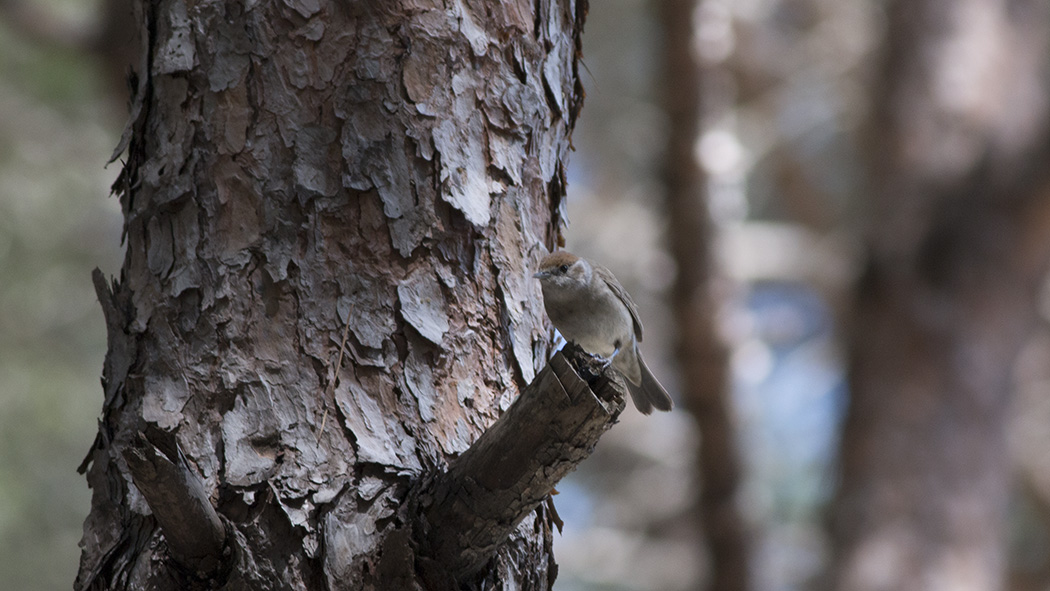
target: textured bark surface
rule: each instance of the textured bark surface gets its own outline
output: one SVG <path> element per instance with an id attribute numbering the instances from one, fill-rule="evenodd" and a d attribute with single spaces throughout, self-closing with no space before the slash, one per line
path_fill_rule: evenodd
<path id="1" fill-rule="evenodd" d="M 683 377 L 682 395 L 684 404 L 696 418 L 701 434 L 698 472 L 702 491 L 698 506 L 701 527 L 710 553 L 710 576 L 708 588 L 714 591 L 741 591 L 749 589 L 748 536 L 737 502 L 741 469 L 729 399 L 728 352 L 715 327 L 718 302 L 712 288 L 716 268 L 713 252 L 714 229 L 706 205 L 705 176 L 696 157 L 695 147 L 701 130 L 701 67 L 694 44 L 694 13 L 699 3 L 695 0 L 662 0 L 657 4 L 664 32 L 664 104 L 670 122 L 663 178 L 665 184 L 669 242 L 678 270 L 672 293 L 672 303 L 679 323 L 677 356 Z"/>
<path id="2" fill-rule="evenodd" d="M 586 2 L 326 2 L 294 1 L 264 4 L 162 0 L 141 6 L 146 45 L 127 141 L 128 159 L 117 189 L 124 209 L 127 256 L 119 279 L 99 293 L 108 326 L 109 348 L 103 375 L 105 398 L 99 436 L 84 465 L 93 494 L 76 589 L 182 589 L 194 582 L 168 558 L 165 542 L 121 455 L 148 426 L 171 434 L 228 527 L 232 569 L 220 583 L 231 589 L 332 589 L 413 588 L 413 569 L 377 569 L 386 534 L 401 525 L 398 510 L 414 480 L 462 452 L 505 410 L 548 358 L 548 343 L 538 286 L 526 269 L 557 241 L 568 139 L 582 100 L 575 67 Z M 549 516 L 542 507 L 522 522 L 473 584 L 489 588 L 548 589 L 552 571 Z"/>
<path id="3" fill-rule="evenodd" d="M 869 260 L 858 289 L 850 355 L 851 405 L 844 428 L 841 487 L 834 510 L 835 588 L 853 591 L 995 590 L 1004 588 L 1005 514 L 1011 476 L 1004 433 L 1014 359 L 1036 317 L 1036 296 L 1049 251 L 1047 163 L 1049 141 L 1046 103 L 1048 14 L 1045 0 L 1003 3 L 992 0 L 907 0 L 890 3 L 887 55 L 877 93 L 870 154 L 875 214 L 868 239 Z"/>

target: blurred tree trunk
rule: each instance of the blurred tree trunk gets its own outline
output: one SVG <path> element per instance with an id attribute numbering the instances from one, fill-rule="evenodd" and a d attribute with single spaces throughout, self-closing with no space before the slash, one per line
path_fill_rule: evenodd
<path id="1" fill-rule="evenodd" d="M 105 397 L 98 438 L 83 466 L 93 492 L 76 589 L 181 589 L 215 584 L 230 589 L 418 589 L 417 569 L 385 538 L 409 519 L 403 506 L 407 489 L 422 475 L 462 452 L 509 404 L 547 359 L 548 345 L 539 292 L 527 269 L 558 238 L 569 136 L 583 99 L 575 68 L 587 0 L 480 2 L 324 2 L 240 3 L 164 0 L 142 4 L 145 52 L 128 135 L 127 161 L 117 187 L 125 215 L 126 258 L 118 281 L 95 280 L 108 325 L 109 348 L 103 374 Z M 542 507 L 525 520 L 468 588 L 549 589 L 557 570 L 551 555 L 551 517 Z M 214 530 L 186 533 L 225 541 L 224 565 L 203 564 L 193 573 L 172 556 L 187 548 L 165 526 L 139 479 L 161 478 L 170 469 L 205 501 L 193 507 Z"/>
<path id="2" fill-rule="evenodd" d="M 698 507 L 699 521 L 710 552 L 710 575 L 708 588 L 717 591 L 742 591 L 749 588 L 747 530 L 738 509 L 736 496 L 740 479 L 740 466 L 728 394 L 728 352 L 715 327 L 717 302 L 712 291 L 715 266 L 712 250 L 714 232 L 705 201 L 705 178 L 694 149 L 701 130 L 701 68 L 694 44 L 694 15 L 698 0 L 659 0 L 658 7 L 664 33 L 664 105 L 669 117 L 669 131 L 663 177 L 665 185 L 669 241 L 678 271 L 672 294 L 674 312 L 678 322 L 678 362 L 681 369 L 683 402 L 696 419 L 702 436 L 698 469 L 701 491 Z"/>
<path id="3" fill-rule="evenodd" d="M 1011 476 L 1005 433 L 1013 361 L 1036 317 L 1036 298 L 1050 246 L 1050 190 L 1048 186 L 1047 41 L 1050 25 L 1046 0 L 896 0 L 888 5 L 888 38 L 881 72 L 875 88 L 869 151 L 873 214 L 867 236 L 868 260 L 857 288 L 850 349 L 851 403 L 842 438 L 841 485 L 834 509 L 835 588 L 853 591 L 998 590 L 1005 584 L 1005 517 Z"/>

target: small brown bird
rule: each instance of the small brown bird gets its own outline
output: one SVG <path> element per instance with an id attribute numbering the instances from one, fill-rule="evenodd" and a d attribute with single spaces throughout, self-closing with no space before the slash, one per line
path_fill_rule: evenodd
<path id="1" fill-rule="evenodd" d="M 635 305 L 630 296 L 609 270 L 602 266 L 564 251 L 558 251 L 546 256 L 540 263 L 538 271 L 532 276 L 540 280 L 546 312 L 554 325 L 567 340 L 574 342 L 588 352 L 610 360 L 613 367 L 625 377 L 634 405 L 644 414 L 650 414 L 654 408 L 663 411 L 670 411 L 674 405 L 666 391 L 646 366 L 637 345 L 642 339 L 642 327 Z"/>

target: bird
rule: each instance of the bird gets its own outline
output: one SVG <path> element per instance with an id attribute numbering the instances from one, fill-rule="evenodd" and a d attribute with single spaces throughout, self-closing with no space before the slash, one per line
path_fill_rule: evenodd
<path id="1" fill-rule="evenodd" d="M 609 360 L 613 368 L 625 377 L 633 403 L 640 412 L 649 416 L 654 408 L 663 411 L 671 411 L 674 405 L 669 395 L 644 362 L 637 344 L 642 340 L 643 330 L 635 303 L 613 274 L 603 266 L 565 251 L 557 251 L 543 257 L 533 277 L 540 281 L 545 310 L 553 325 L 567 340 L 575 343 L 588 353 Z"/>

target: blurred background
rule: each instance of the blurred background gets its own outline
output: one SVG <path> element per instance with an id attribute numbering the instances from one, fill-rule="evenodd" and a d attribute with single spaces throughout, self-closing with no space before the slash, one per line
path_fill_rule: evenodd
<path id="1" fill-rule="evenodd" d="M 765 591 L 815 589 L 1048 590 L 1050 581 L 1050 303 L 1045 274 L 1050 254 L 1050 136 L 1047 116 L 1050 9 L 1046 0 L 704 0 L 602 0 L 591 4 L 584 41 L 586 99 L 570 157 L 567 248 L 610 266 L 637 299 L 646 328 L 643 350 L 654 371 L 678 400 L 681 411 L 644 418 L 630 408 L 582 468 L 557 488 L 564 532 L 556 541 L 560 591 L 730 589 Z M 107 192 L 120 167 L 104 167 L 125 120 L 128 26 L 121 0 L 0 0 L 0 578 L 9 589 L 68 589 L 74 578 L 90 491 L 76 469 L 96 433 L 105 325 L 89 279 L 92 267 L 115 275 L 121 263 L 119 207 Z"/>
<path id="2" fill-rule="evenodd" d="M 100 3 L 73 0 L 24 3 L 0 2 L 0 579 L 4 588 L 33 590 L 70 589 L 76 573 L 82 524 L 89 507 L 90 491 L 76 469 L 94 437 L 101 408 L 100 371 L 106 348 L 105 327 L 89 274 L 96 265 L 110 275 L 119 272 L 122 257 L 119 203 L 106 196 L 120 166 L 103 167 L 119 136 L 126 112 L 122 87 L 111 87 L 92 37 L 100 21 Z"/>

